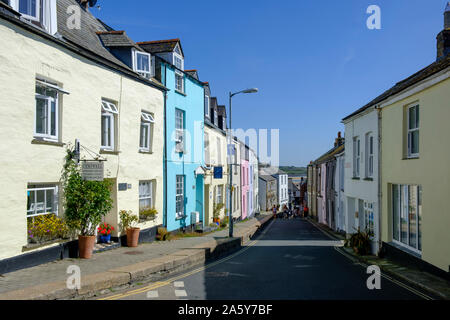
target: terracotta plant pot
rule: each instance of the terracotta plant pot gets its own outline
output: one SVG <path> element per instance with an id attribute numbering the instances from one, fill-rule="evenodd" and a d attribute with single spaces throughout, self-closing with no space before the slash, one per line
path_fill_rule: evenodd
<path id="1" fill-rule="evenodd" d="M 127 246 L 130 247 L 137 247 L 139 238 L 140 228 L 130 228 L 126 230 L 127 236 Z"/>
<path id="2" fill-rule="evenodd" d="M 78 238 L 79 253 L 79 257 L 82 259 L 90 259 L 92 256 L 93 251 L 96 240 L 96 236 L 85 236 L 79 235 Z"/>

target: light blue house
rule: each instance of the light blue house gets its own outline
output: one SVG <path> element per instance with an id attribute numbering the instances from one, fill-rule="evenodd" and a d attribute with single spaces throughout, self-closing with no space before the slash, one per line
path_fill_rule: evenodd
<path id="1" fill-rule="evenodd" d="M 140 42 L 139 46 L 152 55 L 152 69 L 156 79 L 169 89 L 166 97 L 165 118 L 164 202 L 164 225 L 170 231 L 202 225 L 204 213 L 204 148 L 204 85 L 198 78 L 196 70 L 184 70 L 184 56 L 179 39 L 157 41 Z"/>

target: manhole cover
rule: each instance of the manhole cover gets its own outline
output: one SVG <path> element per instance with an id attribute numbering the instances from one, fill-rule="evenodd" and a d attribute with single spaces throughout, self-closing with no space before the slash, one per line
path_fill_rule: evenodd
<path id="1" fill-rule="evenodd" d="M 126 252 L 123 254 L 132 255 L 139 255 L 145 253 L 141 251 L 128 251 L 130 252 Z"/>

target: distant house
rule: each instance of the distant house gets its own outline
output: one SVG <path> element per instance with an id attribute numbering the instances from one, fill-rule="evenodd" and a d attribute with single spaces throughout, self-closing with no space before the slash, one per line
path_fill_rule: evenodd
<path id="1" fill-rule="evenodd" d="M 344 140 L 339 132 L 334 144 L 334 147 L 314 161 L 308 166 L 308 181 L 313 181 L 308 192 L 310 197 L 311 210 L 310 215 L 320 223 L 327 225 L 332 229 L 336 229 L 336 209 L 335 205 L 336 197 L 335 183 L 336 163 L 336 156 L 344 151 Z"/>
<path id="2" fill-rule="evenodd" d="M 260 171 L 259 180 L 259 203 L 261 211 L 271 211 L 273 207 L 278 205 L 277 196 L 277 179 L 270 175 L 263 175 Z"/>

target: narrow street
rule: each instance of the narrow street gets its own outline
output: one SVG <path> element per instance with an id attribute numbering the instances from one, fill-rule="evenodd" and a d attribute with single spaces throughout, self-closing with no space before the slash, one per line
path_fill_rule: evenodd
<path id="1" fill-rule="evenodd" d="M 365 284 L 369 276 L 363 266 L 352 261 L 337 249 L 343 243 L 332 239 L 308 221 L 297 219 L 292 220 L 273 220 L 254 241 L 250 241 L 243 249 L 220 260 L 159 282 L 147 284 L 130 289 L 118 291 L 96 298 L 111 300 L 124 299 L 137 300 L 158 299 L 215 300 L 219 299 L 230 300 L 250 299 L 255 300 L 282 299 L 294 299 L 309 300 L 320 299 L 383 300 L 424 299 L 420 294 L 415 293 L 405 286 L 393 282 L 382 276 L 380 290 L 369 290 Z"/>

